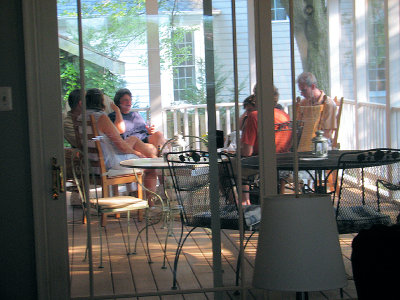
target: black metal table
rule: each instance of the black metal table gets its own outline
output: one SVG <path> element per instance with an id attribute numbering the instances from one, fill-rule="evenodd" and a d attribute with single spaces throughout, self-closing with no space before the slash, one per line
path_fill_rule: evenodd
<path id="1" fill-rule="evenodd" d="M 338 164 L 339 158 L 343 153 L 355 151 L 353 150 L 330 150 L 326 158 L 317 158 L 310 152 L 298 152 L 298 165 L 299 171 L 306 171 L 311 177 L 314 182 L 314 192 L 319 193 L 327 193 L 326 184 L 328 178 L 333 171 L 338 169 Z M 293 171 L 294 167 L 294 153 L 290 152 L 286 153 L 280 153 L 276 154 L 276 163 L 277 171 Z M 253 156 L 251 157 L 246 157 L 241 159 L 241 164 L 243 168 L 258 169 L 259 167 L 259 161 L 258 156 Z"/>

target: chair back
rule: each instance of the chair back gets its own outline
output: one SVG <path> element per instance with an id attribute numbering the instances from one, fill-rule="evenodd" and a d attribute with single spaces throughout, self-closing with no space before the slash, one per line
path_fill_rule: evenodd
<path id="1" fill-rule="evenodd" d="M 275 129 L 275 139 L 276 145 L 280 140 L 281 139 L 285 139 L 286 137 L 285 135 L 288 131 L 292 135 L 293 127 L 293 121 L 287 121 L 289 122 L 279 123 L 275 123 L 274 125 Z M 297 123 L 297 131 L 296 129 L 297 135 L 297 147 L 298 147 L 303 129 L 304 123 L 304 122 L 298 120 Z M 291 139 L 291 145 L 290 149 L 293 149 L 293 140 L 294 142 L 293 136 Z M 285 132 L 285 134 L 281 134 L 283 133 L 281 132 Z"/>
<path id="2" fill-rule="evenodd" d="M 298 105 L 297 110 L 297 119 L 300 123 L 302 128 L 301 135 L 298 144 L 298 152 L 312 151 L 312 139 L 315 135 L 315 133 L 320 127 L 321 116 L 323 112 L 325 104 L 320 105 L 310 106 L 302 106 Z"/>
<path id="3" fill-rule="evenodd" d="M 102 187 L 102 197 L 109 197 L 109 186 L 113 186 L 113 195 L 118 195 L 118 185 L 127 183 L 138 182 L 138 198 L 143 198 L 141 185 L 142 179 L 142 173 L 138 171 L 134 175 L 131 169 L 123 170 L 118 170 L 112 174 L 107 170 L 101 145 L 101 137 L 98 132 L 96 124 L 96 118 L 92 115 L 90 115 L 86 121 L 87 143 L 89 167 L 91 173 L 94 173 L 96 180 L 98 180 Z M 82 150 L 82 143 L 83 139 L 82 135 L 83 131 L 83 122 L 77 118 L 73 119 L 77 143 L 79 148 Z"/>
<path id="4" fill-rule="evenodd" d="M 338 190 L 334 194 L 334 204 L 339 233 L 353 233 L 358 232 L 362 229 L 366 229 L 375 224 L 382 224 L 387 225 L 395 223 L 400 210 L 400 202 L 393 199 L 388 191 L 379 197 L 377 187 L 381 180 L 400 183 L 400 150 L 385 148 L 380 148 L 360 151 L 346 152 L 339 157 L 338 166 L 338 171 L 336 175 L 336 186 Z"/>
<path id="5" fill-rule="evenodd" d="M 208 152 L 203 151 L 189 150 L 190 151 L 174 152 L 167 153 L 166 157 L 179 204 L 182 208 L 181 213 L 182 220 L 186 226 L 201 227 L 211 228 L 210 191 L 210 181 L 209 156 Z M 235 185 L 234 176 L 231 176 L 232 172 L 232 167 L 228 156 L 220 154 L 219 163 L 219 195 L 220 213 L 221 229 L 238 229 L 238 210 L 235 192 Z"/>
<path id="6" fill-rule="evenodd" d="M 341 117 L 343 106 L 344 101 L 344 97 L 341 97 L 339 101 L 337 95 L 334 99 L 334 101 L 337 107 L 336 122 L 336 127 L 333 131 L 332 145 L 332 149 L 340 149 L 340 144 L 338 144 L 338 137 L 340 126 Z"/>
<path id="7" fill-rule="evenodd" d="M 88 152 L 89 167 L 91 171 L 97 176 L 106 177 L 107 171 L 104 161 L 103 153 L 100 142 L 101 137 L 98 133 L 95 117 L 93 115 L 89 115 L 86 121 L 87 144 Z M 83 149 L 82 143 L 83 139 L 83 123 L 81 119 L 75 118 L 73 122 L 74 122 L 74 126 L 77 143 L 79 149 Z"/>

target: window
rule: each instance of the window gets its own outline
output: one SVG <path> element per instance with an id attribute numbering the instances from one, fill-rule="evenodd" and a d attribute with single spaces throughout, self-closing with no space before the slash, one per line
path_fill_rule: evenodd
<path id="1" fill-rule="evenodd" d="M 271 6 L 272 21 L 285 20 L 287 19 L 287 17 L 285 9 L 281 3 L 281 1 L 279 0 L 274 0 L 271 2 L 272 8 Z"/>
<path id="2" fill-rule="evenodd" d="M 194 36 L 193 32 L 183 32 L 182 37 L 176 44 L 177 52 L 176 56 L 174 59 L 176 63 L 173 67 L 173 79 L 174 97 L 174 101 L 180 101 L 185 100 L 185 94 L 186 90 L 194 86 L 195 86 L 195 69 L 194 46 Z"/>
<path id="3" fill-rule="evenodd" d="M 370 102 L 385 103 L 386 92 L 385 81 L 386 83 L 385 70 L 385 64 L 386 60 L 385 49 L 384 17 L 384 2 L 377 0 L 370 0 L 368 3 L 368 67 L 369 95 Z"/>

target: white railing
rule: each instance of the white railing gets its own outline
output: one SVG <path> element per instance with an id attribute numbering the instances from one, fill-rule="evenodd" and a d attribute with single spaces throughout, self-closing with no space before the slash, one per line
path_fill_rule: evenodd
<path id="1" fill-rule="evenodd" d="M 356 105 L 354 101 L 349 99 L 345 99 L 342 114 L 338 140 L 341 149 L 369 149 L 387 146 L 386 127 L 386 106 L 383 104 L 360 102 Z M 164 134 L 167 138 L 171 138 L 174 134 L 179 133 L 185 135 L 201 136 L 207 133 L 207 104 L 193 105 L 188 105 L 184 105 L 165 107 L 163 110 L 163 130 Z M 235 130 L 235 103 L 218 103 L 216 106 L 216 115 L 217 129 L 223 130 L 225 135 L 230 133 Z M 391 148 L 398 148 L 400 144 L 400 138 L 397 133 L 400 131 L 400 108 L 391 108 L 390 112 L 391 122 Z M 291 100 L 280 100 L 279 102 L 284 108 L 286 112 L 291 111 Z M 138 108 L 134 111 L 146 112 L 148 117 L 149 108 Z"/>

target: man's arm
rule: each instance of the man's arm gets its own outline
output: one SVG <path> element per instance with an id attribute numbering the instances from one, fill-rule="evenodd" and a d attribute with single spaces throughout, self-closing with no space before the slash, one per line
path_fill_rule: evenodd
<path id="1" fill-rule="evenodd" d="M 241 155 L 244 156 L 251 156 L 253 153 L 253 146 L 245 143 L 242 143 L 241 148 Z"/>

